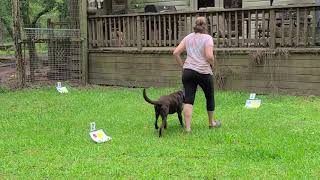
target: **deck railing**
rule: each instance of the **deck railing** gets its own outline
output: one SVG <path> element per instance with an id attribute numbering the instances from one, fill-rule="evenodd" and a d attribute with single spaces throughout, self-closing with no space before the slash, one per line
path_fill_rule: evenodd
<path id="1" fill-rule="evenodd" d="M 138 14 L 94 16 L 88 18 L 88 42 L 91 49 L 97 48 L 114 47 L 136 47 L 140 49 L 143 47 L 172 47 L 177 45 L 181 40 L 185 36 L 193 30 L 194 23 L 197 16 L 206 16 L 209 26 L 209 34 L 214 37 L 215 47 L 228 48 L 253 47 L 267 47 L 271 48 L 282 47 L 311 47 L 320 46 L 320 5 L 309 5 L 307 6 L 297 6 L 275 7 L 248 9 L 232 9 L 216 11 L 179 12 L 167 13 Z"/>

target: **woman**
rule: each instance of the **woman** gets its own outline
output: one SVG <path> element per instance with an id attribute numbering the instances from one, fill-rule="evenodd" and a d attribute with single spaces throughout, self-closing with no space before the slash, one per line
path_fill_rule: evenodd
<path id="1" fill-rule="evenodd" d="M 182 81 L 185 89 L 184 113 L 186 128 L 186 132 L 191 132 L 191 121 L 192 117 L 193 105 L 198 84 L 202 89 L 206 98 L 206 105 L 208 116 L 209 124 L 209 128 L 221 127 L 219 126 L 222 124 L 214 119 L 214 108 L 215 110 L 214 91 L 213 76 L 212 68 L 214 64 L 213 47 L 213 38 L 208 34 L 207 22 L 205 17 L 198 17 L 195 22 L 194 32 L 186 36 L 181 42 L 175 50 L 173 54 L 175 57 L 177 62 L 183 69 Z M 185 51 L 187 51 L 187 59 L 183 62 L 181 59 L 180 54 Z"/>

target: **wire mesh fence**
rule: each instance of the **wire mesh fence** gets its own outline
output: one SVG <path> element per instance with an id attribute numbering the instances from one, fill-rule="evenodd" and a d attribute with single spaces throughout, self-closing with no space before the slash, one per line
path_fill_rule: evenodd
<path id="1" fill-rule="evenodd" d="M 80 29 L 59 29 L 37 28 L 25 28 L 24 31 L 24 56 L 26 64 L 26 76 L 27 82 L 36 83 L 36 82 L 45 83 L 52 83 L 58 81 L 67 81 L 71 83 L 79 83 L 81 79 L 80 57 L 81 53 L 80 40 Z"/>
<path id="2" fill-rule="evenodd" d="M 39 41 L 43 40 L 46 41 L 50 39 L 50 40 L 54 40 L 68 38 L 79 38 L 80 36 L 80 30 L 78 29 L 60 29 L 42 28 L 25 28 L 24 30 L 25 34 L 24 35 L 24 39 L 30 40 L 33 41 Z"/>
<path id="3" fill-rule="evenodd" d="M 58 20 L 55 18 L 47 20 L 47 28 L 24 28 L 23 37 L 23 43 L 24 55 L 26 70 L 26 80 L 30 83 L 46 83 L 52 84 L 58 81 L 66 81 L 79 84 L 81 79 L 81 47 L 79 19 L 79 7 L 80 0 L 64 0 L 66 7 L 63 14 Z"/>

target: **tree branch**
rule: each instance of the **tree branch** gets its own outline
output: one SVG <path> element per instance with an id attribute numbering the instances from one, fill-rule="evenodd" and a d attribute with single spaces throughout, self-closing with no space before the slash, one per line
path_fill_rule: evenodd
<path id="1" fill-rule="evenodd" d="M 54 9 L 54 6 L 49 6 L 51 7 L 47 7 L 43 10 L 37 14 L 31 23 L 32 27 L 36 24 L 40 17 Z"/>

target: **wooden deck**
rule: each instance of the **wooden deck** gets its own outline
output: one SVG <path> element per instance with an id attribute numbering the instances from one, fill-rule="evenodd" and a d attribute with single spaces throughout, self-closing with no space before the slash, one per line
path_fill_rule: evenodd
<path id="1" fill-rule="evenodd" d="M 266 93 L 305 95 L 320 95 L 320 29 L 316 15 L 320 10 L 320 6 L 309 5 L 307 6 L 297 6 L 275 7 L 248 9 L 232 9 L 217 11 L 205 11 L 147 14 L 133 14 L 117 16 L 93 16 L 88 18 L 88 82 L 94 84 L 134 87 L 182 87 L 181 78 L 181 69 L 177 64 L 172 54 L 174 49 L 185 35 L 191 32 L 195 18 L 200 15 L 207 17 L 209 24 L 209 34 L 213 36 L 215 45 L 214 50 L 216 57 L 215 85 L 218 89 Z"/>
<path id="2" fill-rule="evenodd" d="M 163 13 L 135 14 L 130 14 L 114 16 L 107 15 L 101 16 L 92 16 L 88 18 L 88 39 L 90 48 L 117 47 L 136 47 L 141 49 L 143 47 L 172 47 L 177 46 L 181 39 L 193 30 L 194 23 L 197 16 L 204 16 L 208 19 L 209 33 L 213 37 L 216 47 L 222 48 L 265 47 L 314 47 L 320 45 L 319 35 L 320 31 L 318 24 L 319 19 L 316 14 L 320 11 L 320 5 L 305 5 L 303 6 L 289 6 L 246 9 L 233 9 L 214 11 L 201 11 L 185 12 Z"/>

